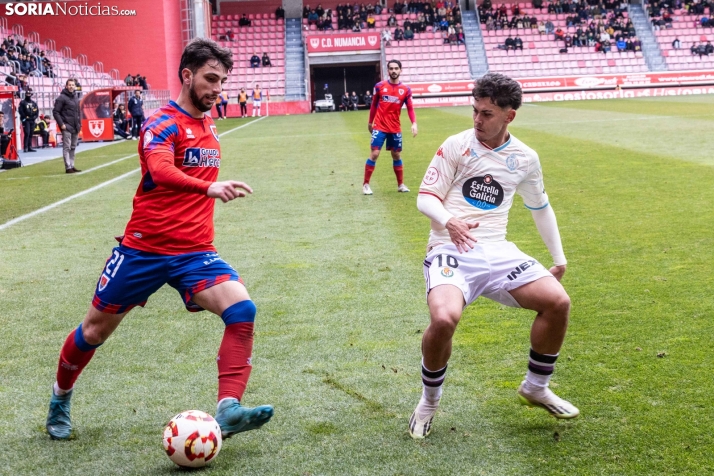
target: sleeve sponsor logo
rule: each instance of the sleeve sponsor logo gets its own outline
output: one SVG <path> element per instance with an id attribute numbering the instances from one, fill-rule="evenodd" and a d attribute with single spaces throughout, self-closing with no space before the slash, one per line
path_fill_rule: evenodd
<path id="1" fill-rule="evenodd" d="M 437 156 L 444 158 L 444 156 L 443 147 L 440 147 L 437 152 L 436 155 Z"/>
<path id="2" fill-rule="evenodd" d="M 482 177 L 475 177 L 467 180 L 462 187 L 462 192 L 465 199 L 468 203 L 477 208 L 483 210 L 492 210 L 500 206 L 503 201 L 504 194 L 502 186 L 490 175 L 486 175 Z"/>
<path id="3" fill-rule="evenodd" d="M 434 167 L 429 167 L 427 170 L 423 180 L 424 185 L 432 185 L 436 183 L 439 179 L 439 174 L 438 170 Z"/>
<path id="4" fill-rule="evenodd" d="M 194 148 L 187 148 L 185 152 L 183 164 L 184 167 L 211 167 L 220 168 L 220 154 L 218 149 Z"/>

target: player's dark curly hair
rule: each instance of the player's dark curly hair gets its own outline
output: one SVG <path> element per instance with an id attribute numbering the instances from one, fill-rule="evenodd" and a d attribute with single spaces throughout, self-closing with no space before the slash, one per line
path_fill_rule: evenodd
<path id="1" fill-rule="evenodd" d="M 495 104 L 502 108 L 510 107 L 516 111 L 522 104 L 522 90 L 519 83 L 509 77 L 499 73 L 488 73 L 477 80 L 476 84 L 472 91 L 473 98 L 489 98 Z"/>
<path id="2" fill-rule="evenodd" d="M 234 63 L 232 58 L 232 54 L 230 50 L 219 46 L 216 42 L 206 38 L 194 38 L 186 47 L 183 52 L 178 71 L 179 80 L 183 81 L 181 72 L 186 68 L 190 70 L 194 73 L 208 62 L 213 60 L 217 61 L 224 66 L 227 72 L 231 71 Z"/>
<path id="3" fill-rule="evenodd" d="M 402 67 L 402 65 L 400 61 L 395 59 L 391 59 L 393 60 L 389 60 L 387 64 L 387 69 L 389 66 L 389 64 L 394 63 L 398 65 L 401 71 Z"/>

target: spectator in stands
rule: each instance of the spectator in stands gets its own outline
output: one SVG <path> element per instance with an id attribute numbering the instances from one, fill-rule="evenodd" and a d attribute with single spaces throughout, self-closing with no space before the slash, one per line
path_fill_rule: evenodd
<path id="1" fill-rule="evenodd" d="M 137 76 L 137 80 L 138 84 L 143 90 L 147 90 L 149 89 L 148 85 L 146 81 L 146 77 L 139 74 Z"/>
<path id="2" fill-rule="evenodd" d="M 414 39 L 414 34 L 410 27 L 404 30 L 404 39 L 409 41 Z"/>
<path id="3" fill-rule="evenodd" d="M 564 41 L 565 36 L 565 32 L 559 27 L 555 30 L 554 35 L 555 42 L 556 41 Z"/>
<path id="4" fill-rule="evenodd" d="M 514 40 L 514 50 L 523 50 L 523 42 L 521 38 L 517 36 Z"/>
<path id="5" fill-rule="evenodd" d="M 315 10 L 315 13 L 320 17 L 325 14 L 325 10 L 319 3 Z"/>
<path id="6" fill-rule="evenodd" d="M 465 44 L 465 38 L 463 30 L 463 28 L 460 23 L 457 23 L 455 27 L 455 31 L 457 39 L 457 44 Z"/>
<path id="7" fill-rule="evenodd" d="M 303 13 L 302 18 L 306 20 L 311 10 L 309 4 L 308 4 L 303 7 Z"/>
<path id="8" fill-rule="evenodd" d="M 633 43 L 634 51 L 637 52 L 642 51 L 642 47 L 641 42 L 636 35 L 633 39 Z"/>
<path id="9" fill-rule="evenodd" d="M 245 13 L 244 12 L 239 20 L 239 26 L 243 27 L 244 26 L 251 26 L 251 20 L 248 19 Z"/>
<path id="10" fill-rule="evenodd" d="M 672 48 L 675 49 L 680 49 L 681 47 L 681 43 L 678 37 L 676 37 L 672 43 Z"/>
<path id="11" fill-rule="evenodd" d="M 262 66 L 265 67 L 271 67 L 272 65 L 271 61 L 267 53 L 268 52 L 264 52 L 262 58 L 261 57 Z"/>
<path id="12" fill-rule="evenodd" d="M 713 46 L 709 40 L 705 46 L 705 53 L 707 56 L 714 53 L 714 44 Z"/>
<path id="13" fill-rule="evenodd" d="M 385 28 L 382 32 L 381 36 L 382 40 L 386 47 L 391 45 L 392 36 L 391 33 L 388 28 Z"/>
<path id="14" fill-rule="evenodd" d="M 124 80 L 125 85 L 128 86 L 132 86 L 133 84 L 133 76 L 129 73 L 125 79 Z"/>
<path id="15" fill-rule="evenodd" d="M 394 4 L 392 10 L 394 14 L 400 14 L 404 13 L 403 7 L 404 8 L 405 7 L 404 3 L 397 0 Z"/>
<path id="16" fill-rule="evenodd" d="M 404 40 L 404 32 L 401 28 L 397 27 L 394 32 L 394 40 L 396 41 L 400 41 Z"/>
<path id="17" fill-rule="evenodd" d="M 32 138 L 33 134 L 39 114 L 39 108 L 36 102 L 32 98 L 32 90 L 25 91 L 25 96 L 18 106 L 18 110 L 23 129 L 23 152 L 36 152 L 32 147 Z"/>
<path id="18" fill-rule="evenodd" d="M 565 48 L 571 48 L 573 45 L 573 40 L 571 35 L 567 34 L 566 35 L 564 39 L 564 44 Z"/>
<path id="19" fill-rule="evenodd" d="M 75 94 L 76 82 L 71 78 L 66 81 L 66 86 L 55 101 L 53 112 L 53 116 L 57 124 L 61 131 L 62 136 L 64 161 L 66 173 L 75 173 L 81 171 L 74 167 L 75 159 L 75 150 L 77 145 L 78 135 L 81 128 L 79 101 Z"/>
<path id="20" fill-rule="evenodd" d="M 257 53 L 253 53 L 255 54 L 250 58 L 250 67 L 253 68 L 257 68 L 260 66 L 261 60 Z"/>
<path id="21" fill-rule="evenodd" d="M 394 14 L 391 14 L 387 21 L 387 26 L 390 27 L 395 27 L 397 24 L 397 20 Z"/>
<path id="22" fill-rule="evenodd" d="M 133 140 L 137 140 L 140 134 L 141 127 L 144 120 L 143 101 L 141 91 L 135 89 L 134 96 L 128 100 L 128 110 L 132 117 L 132 121 L 131 136 Z"/>
<path id="23" fill-rule="evenodd" d="M 362 28 L 361 27 L 361 23 L 359 19 L 359 16 L 355 16 L 353 19 L 352 31 L 355 32 L 361 32 Z"/>
<path id="24" fill-rule="evenodd" d="M 128 124 L 127 115 L 125 107 L 123 103 L 120 103 L 114 111 L 113 116 L 114 132 L 126 140 L 129 140 L 131 136 L 127 133 Z"/>
<path id="25" fill-rule="evenodd" d="M 426 30 L 426 25 L 427 27 L 426 19 L 424 13 L 420 12 L 417 17 L 417 20 L 415 24 L 413 24 L 414 30 L 415 32 L 419 32 L 419 33 L 427 31 Z"/>
<path id="26" fill-rule="evenodd" d="M 285 12 L 283 8 L 281 3 L 277 8 L 275 12 L 275 19 L 278 20 L 283 19 L 284 21 L 285 16 Z"/>
<path id="27" fill-rule="evenodd" d="M 601 42 L 602 46 L 601 45 L 603 54 L 607 54 L 609 52 L 611 52 L 611 44 L 610 40 L 605 40 Z"/>
<path id="28" fill-rule="evenodd" d="M 340 111 L 348 111 L 350 108 L 350 98 L 347 92 L 345 92 L 341 98 L 341 103 L 339 107 Z"/>
<path id="29" fill-rule="evenodd" d="M 371 106 L 372 100 L 373 99 L 372 96 L 371 91 L 368 90 L 363 96 L 363 100 L 366 107 L 368 110 Z"/>
<path id="30" fill-rule="evenodd" d="M 545 24 L 545 32 L 546 34 L 550 34 L 554 33 L 554 25 L 551 20 L 547 20 Z"/>
<path id="31" fill-rule="evenodd" d="M 374 29 L 376 26 L 376 20 L 372 14 L 369 14 L 366 21 L 368 30 L 369 29 Z"/>
<path id="32" fill-rule="evenodd" d="M 621 40 L 616 41 L 616 44 L 618 52 L 625 52 L 627 48 L 627 45 L 625 40 L 624 39 L 624 38 L 619 39 Z"/>
<path id="33" fill-rule="evenodd" d="M 315 10 L 314 9 L 310 11 L 308 15 L 307 20 L 308 25 L 313 25 L 317 23 L 319 19 L 319 16 Z"/>
<path id="34" fill-rule="evenodd" d="M 509 33 L 509 35 L 505 41 L 505 49 L 508 50 L 514 50 L 515 48 L 515 41 Z"/>
<path id="35" fill-rule="evenodd" d="M 543 7 L 543 0 L 533 0 L 532 5 L 534 9 L 539 9 L 539 11 L 542 11 Z"/>

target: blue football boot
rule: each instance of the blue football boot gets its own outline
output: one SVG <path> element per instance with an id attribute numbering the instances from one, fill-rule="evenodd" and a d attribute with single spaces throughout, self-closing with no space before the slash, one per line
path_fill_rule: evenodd
<path id="1" fill-rule="evenodd" d="M 46 429 L 52 439 L 69 439 L 72 428 L 70 416 L 70 410 L 71 398 L 73 391 L 70 391 L 62 396 L 55 395 L 53 390 L 49 407 L 49 411 L 46 423 Z"/>
<path id="2" fill-rule="evenodd" d="M 252 408 L 241 406 L 240 402 L 234 398 L 225 398 L 219 403 L 215 418 L 221 428 L 222 438 L 226 439 L 237 433 L 251 430 L 259 428 L 270 420 L 274 412 L 273 407 L 269 405 L 265 405 Z"/>

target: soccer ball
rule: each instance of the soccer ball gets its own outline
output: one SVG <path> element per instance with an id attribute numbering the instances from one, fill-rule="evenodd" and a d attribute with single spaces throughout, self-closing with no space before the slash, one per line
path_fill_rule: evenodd
<path id="1" fill-rule="evenodd" d="M 221 430 L 219 425 L 211 415 L 198 410 L 188 410 L 177 415 L 170 420 L 163 432 L 163 446 L 169 458 L 176 464 L 183 467 L 190 467 L 195 468 L 204 466 L 214 459 L 220 451 L 222 444 Z"/>

